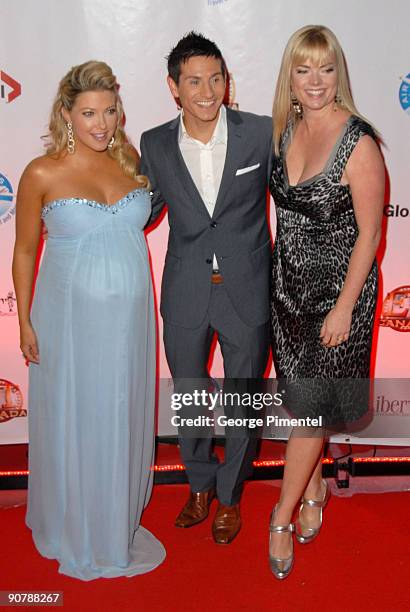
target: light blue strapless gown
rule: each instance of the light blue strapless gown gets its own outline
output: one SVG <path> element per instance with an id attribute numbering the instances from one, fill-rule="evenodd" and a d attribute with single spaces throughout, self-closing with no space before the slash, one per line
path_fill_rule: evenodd
<path id="1" fill-rule="evenodd" d="M 32 321 L 39 340 L 40 365 L 30 364 L 29 381 L 29 466 L 30 470 L 27 521 L 38 549 L 43 556 L 59 560 L 61 573 L 84 580 L 102 577 L 131 576 L 151 571 L 163 561 L 166 554 L 162 544 L 148 531 L 139 525 L 141 514 L 151 495 L 154 448 L 155 357 L 155 324 L 151 277 L 143 228 L 150 214 L 150 196 L 146 190 L 136 189 L 111 206 L 80 198 L 56 200 L 43 209 L 42 216 L 48 228 L 48 240 L 38 278 L 32 310 Z"/>

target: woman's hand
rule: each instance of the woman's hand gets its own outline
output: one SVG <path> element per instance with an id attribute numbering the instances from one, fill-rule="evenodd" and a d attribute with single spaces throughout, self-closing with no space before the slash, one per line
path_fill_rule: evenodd
<path id="1" fill-rule="evenodd" d="M 351 311 L 347 309 L 335 306 L 333 309 L 331 309 L 325 318 L 320 333 L 320 337 L 323 345 L 327 347 L 334 347 L 348 340 L 350 331 L 352 315 Z"/>
<path id="2" fill-rule="evenodd" d="M 34 363 L 39 364 L 39 352 L 37 339 L 36 334 L 31 324 L 27 324 L 27 325 L 21 328 L 20 339 L 20 347 L 24 358 L 28 361 Z"/>

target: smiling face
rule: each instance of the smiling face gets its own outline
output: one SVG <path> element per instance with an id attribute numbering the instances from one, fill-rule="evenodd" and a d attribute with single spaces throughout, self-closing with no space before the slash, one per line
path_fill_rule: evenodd
<path id="1" fill-rule="evenodd" d="M 172 95 L 179 100 L 184 112 L 184 118 L 187 129 L 189 124 L 194 124 L 199 127 L 203 124 L 208 124 L 217 121 L 218 113 L 224 99 L 226 83 L 222 71 L 221 60 L 214 57 L 200 56 L 193 56 L 181 65 L 181 70 L 178 85 L 169 75 L 168 82 Z"/>
<path id="2" fill-rule="evenodd" d="M 338 88 L 338 75 L 336 61 L 333 53 L 318 63 L 313 63 L 310 59 L 306 59 L 292 67 L 291 72 L 291 88 L 294 95 L 303 106 L 304 110 L 320 110 L 333 104 Z"/>
<path id="3" fill-rule="evenodd" d="M 105 151 L 110 141 L 116 130 L 118 123 L 118 117 L 116 105 L 116 96 L 112 91 L 106 90 L 100 91 L 89 91 L 80 93 L 76 98 L 71 111 L 62 110 L 63 117 L 66 122 L 70 121 L 73 127 L 74 137 L 76 141 L 76 147 L 80 144 L 94 151 L 99 152 Z"/>

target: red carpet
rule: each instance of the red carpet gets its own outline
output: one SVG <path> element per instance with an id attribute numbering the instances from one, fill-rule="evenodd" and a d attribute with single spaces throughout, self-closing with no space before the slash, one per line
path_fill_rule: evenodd
<path id="1" fill-rule="evenodd" d="M 148 574 L 134 578 L 102 579 L 86 584 L 58 574 L 56 562 L 41 558 L 34 548 L 29 530 L 24 525 L 25 507 L 0 510 L 1 571 L 0 576 L 0 590 L 59 590 L 64 592 L 64 609 L 71 611 L 141 611 L 196 612 L 245 610 L 253 612 L 322 610 L 357 612 L 369 609 L 400 612 L 410 608 L 408 563 L 410 540 L 408 527 L 409 507 L 408 493 L 389 493 L 377 495 L 357 495 L 348 499 L 333 497 L 325 511 L 323 531 L 314 543 L 304 546 L 295 543 L 295 568 L 287 580 L 279 582 L 271 575 L 267 559 L 268 523 L 270 511 L 278 495 L 278 489 L 266 482 L 252 482 L 246 485 L 242 505 L 243 528 L 236 540 L 228 547 L 215 545 L 210 535 L 211 517 L 204 523 L 187 531 L 173 528 L 173 520 L 185 499 L 188 489 L 186 485 L 155 486 L 151 502 L 144 515 L 143 524 L 159 537 L 167 549 L 167 557 L 162 566 Z M 214 501 L 211 514 L 216 510 Z"/>

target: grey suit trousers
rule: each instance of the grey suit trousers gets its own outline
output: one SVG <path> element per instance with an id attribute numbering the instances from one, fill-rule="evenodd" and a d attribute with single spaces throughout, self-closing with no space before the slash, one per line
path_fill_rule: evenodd
<path id="1" fill-rule="evenodd" d="M 235 386 L 235 379 L 257 379 L 262 377 L 266 366 L 270 342 L 270 327 L 268 322 L 262 325 L 253 327 L 247 325 L 240 319 L 233 306 L 223 283 L 212 286 L 209 304 L 205 318 L 199 327 L 192 330 L 164 322 L 164 341 L 167 360 L 174 380 L 182 379 L 197 388 L 206 386 L 208 380 L 207 363 L 214 334 L 216 331 L 223 358 L 225 381 L 230 387 Z M 221 465 L 212 451 L 212 437 L 195 438 L 180 436 L 180 449 L 192 492 L 203 492 L 215 486 L 219 501 L 225 505 L 237 504 L 240 498 L 243 482 L 252 472 L 252 462 L 256 453 L 257 440 L 253 437 L 231 437 L 232 432 L 226 427 L 225 461 Z M 229 409 L 225 409 L 226 416 L 230 416 Z"/>

